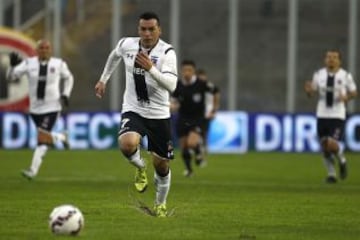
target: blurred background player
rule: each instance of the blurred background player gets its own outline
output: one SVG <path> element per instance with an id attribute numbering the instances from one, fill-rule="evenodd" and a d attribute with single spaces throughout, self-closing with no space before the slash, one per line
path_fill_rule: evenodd
<path id="1" fill-rule="evenodd" d="M 215 115 L 218 110 L 220 106 L 220 91 L 218 87 L 212 82 L 209 81 L 208 78 L 206 71 L 203 69 L 198 69 L 196 72 L 197 78 L 202 81 L 206 82 L 214 86 L 214 92 L 212 93 L 206 93 L 206 99 L 205 118 L 202 131 L 202 132 L 204 151 L 206 155 L 208 151 L 208 134 L 211 120 L 214 119 Z M 204 160 L 204 164 L 206 164 L 205 158 Z"/>
<path id="2" fill-rule="evenodd" d="M 146 190 L 148 183 L 146 172 L 146 165 L 140 154 L 140 141 L 143 136 L 147 136 L 148 140 L 148 149 L 152 154 L 155 171 L 155 177 L 156 196 L 154 210 L 157 217 L 167 217 L 166 200 L 170 188 L 171 174 L 169 160 L 173 159 L 173 148 L 171 140 L 170 117 L 170 93 L 175 90 L 177 79 L 177 61 L 175 52 L 172 46 L 160 39 L 161 30 L 159 17 L 155 13 L 149 12 L 145 12 L 139 18 L 138 33 L 140 37 L 126 37 L 121 39 L 116 47 L 110 54 L 108 58 L 103 72 L 100 79 L 95 87 L 97 97 L 101 98 L 105 92 L 105 85 L 122 58 L 126 67 L 126 85 L 122 110 L 122 117 L 118 140 L 120 148 L 124 156 L 136 167 L 135 180 L 135 187 L 140 193 Z"/>
<path id="3" fill-rule="evenodd" d="M 37 135 L 38 145 L 35 149 L 30 168 L 22 171 L 22 175 L 30 180 L 37 175 L 42 162 L 42 160 L 48 149 L 48 146 L 52 146 L 57 141 L 61 141 L 67 149 L 68 147 L 67 134 L 51 132 L 54 125 L 61 111 L 63 106 L 68 107 L 69 103 L 69 99 L 73 86 L 74 78 L 67 65 L 62 59 L 58 58 L 52 57 L 51 45 L 48 40 L 38 40 L 36 48 L 37 56 L 32 57 L 22 60 L 17 53 L 10 53 L 10 69 L 8 78 L 12 81 L 18 79 L 23 75 L 27 75 L 29 83 L 30 110 L 30 115 L 37 128 Z M 60 81 L 64 80 L 64 86 L 61 92 Z"/>
<path id="4" fill-rule="evenodd" d="M 346 117 L 346 103 L 350 100 L 357 96 L 357 89 L 351 74 L 342 68 L 341 67 L 341 53 L 337 50 L 328 50 L 325 55 L 325 67 L 315 72 L 312 81 L 305 82 L 305 91 L 310 98 L 317 93 L 318 99 L 316 114 L 317 118 L 317 130 L 320 141 L 324 159 L 324 162 L 328 172 L 326 180 L 327 183 L 337 183 L 334 156 L 338 160 L 340 172 L 340 178 L 344 180 L 347 176 L 347 170 L 346 159 L 343 152 L 344 150 L 343 144 L 341 143 L 343 135 L 344 125 Z"/>
<path id="5" fill-rule="evenodd" d="M 205 120 L 206 98 L 206 94 L 209 93 L 214 94 L 215 90 L 214 85 L 204 81 L 199 80 L 196 75 L 196 64 L 191 60 L 184 60 L 181 64 L 181 79 L 179 79 L 175 92 L 173 93 L 172 110 L 174 111 L 178 111 L 178 117 L 176 125 L 177 136 L 181 139 L 179 142 L 185 167 L 184 175 L 188 177 L 192 176 L 193 170 L 191 165 L 192 153 L 195 153 L 195 163 L 199 166 L 204 164 L 203 139 L 202 134 L 202 129 L 204 128 Z"/>

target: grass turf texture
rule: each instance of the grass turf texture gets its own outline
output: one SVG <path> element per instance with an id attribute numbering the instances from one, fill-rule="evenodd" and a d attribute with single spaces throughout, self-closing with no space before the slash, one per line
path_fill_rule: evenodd
<path id="1" fill-rule="evenodd" d="M 360 239 L 360 160 L 357 154 L 347 154 L 349 161 L 349 179 L 334 185 L 328 185 L 323 182 L 325 175 L 320 155 L 315 154 L 250 153 L 243 155 L 209 155 L 209 167 L 202 169 L 195 169 L 195 177 L 188 179 L 182 176 L 183 165 L 179 154 L 176 155 L 178 159 L 172 163 L 173 175 L 171 191 L 168 200 L 168 208 L 176 208 L 174 216 L 164 219 L 151 217 L 137 211 L 132 206 L 132 185 L 134 170 L 120 155 L 119 151 L 49 151 L 38 177 L 30 182 L 20 176 L 20 170 L 29 166 L 32 154 L 31 150 L 13 151 L 0 150 L 0 239 L 54 239 L 47 226 L 48 216 L 54 206 L 66 203 L 74 204 L 81 209 L 85 217 L 85 229 L 80 233 L 79 239 L 241 239 L 245 240 L 258 239 L 327 239 Z M 154 198 L 154 188 L 151 183 L 147 192 L 141 195 L 137 193 L 134 195 L 151 206 Z M 148 168 L 149 176 L 152 180 L 152 168 Z"/>

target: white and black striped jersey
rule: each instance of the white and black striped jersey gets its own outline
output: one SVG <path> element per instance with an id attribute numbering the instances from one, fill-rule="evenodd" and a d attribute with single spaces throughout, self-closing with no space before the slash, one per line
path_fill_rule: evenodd
<path id="1" fill-rule="evenodd" d="M 339 99 L 339 95 L 347 95 L 348 92 L 356 91 L 356 85 L 350 73 L 341 68 L 335 73 L 328 72 L 326 68 L 323 68 L 314 73 L 312 81 L 312 87 L 318 91 L 318 98 L 317 109 L 316 114 L 318 118 L 325 118 L 346 119 L 346 107 L 344 102 Z"/>
<path id="2" fill-rule="evenodd" d="M 51 57 L 48 61 L 40 62 L 38 57 L 37 56 L 31 57 L 24 60 L 18 65 L 12 69 L 10 77 L 11 79 L 15 79 L 19 78 L 23 75 L 27 75 L 29 83 L 30 113 L 41 114 L 52 112 L 61 111 L 62 107 L 60 101 L 61 95 L 70 96 L 73 86 L 74 78 L 67 65 L 62 59 Z M 60 80 L 64 78 L 64 88 L 62 94 L 60 91 Z"/>
<path id="3" fill-rule="evenodd" d="M 151 49 L 141 49 L 139 37 L 127 37 L 120 40 L 109 56 L 100 80 L 106 84 L 121 59 L 124 61 L 126 74 L 126 85 L 123 100 L 122 113 L 131 111 L 136 113 L 145 118 L 152 119 L 164 119 L 170 117 L 170 92 L 175 90 L 177 79 L 177 63 L 176 54 L 172 46 L 160 39 L 156 45 Z M 153 63 L 153 67 L 148 72 L 134 65 L 136 56 L 140 50 L 147 51 L 149 57 Z M 143 92 L 146 96 L 145 100 L 139 94 L 139 81 L 133 76 L 137 74 L 144 77 Z"/>

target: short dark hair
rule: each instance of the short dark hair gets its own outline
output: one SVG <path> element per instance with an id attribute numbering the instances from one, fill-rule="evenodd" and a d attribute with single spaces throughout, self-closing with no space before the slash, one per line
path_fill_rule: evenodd
<path id="1" fill-rule="evenodd" d="M 181 64 L 181 66 L 189 65 L 195 68 L 196 68 L 196 65 L 194 61 L 192 60 L 185 59 L 187 60 L 183 60 Z"/>
<path id="2" fill-rule="evenodd" d="M 207 74 L 205 70 L 201 68 L 196 71 L 197 75 L 206 75 Z"/>
<path id="3" fill-rule="evenodd" d="M 330 48 L 326 50 L 325 54 L 327 54 L 329 52 L 334 52 L 338 53 L 340 61 L 342 59 L 342 55 L 341 51 L 337 48 Z"/>
<path id="4" fill-rule="evenodd" d="M 149 20 L 153 19 L 157 20 L 158 25 L 160 26 L 160 20 L 157 14 L 153 12 L 146 12 L 142 13 L 139 17 L 139 20 L 143 19 L 144 20 Z"/>

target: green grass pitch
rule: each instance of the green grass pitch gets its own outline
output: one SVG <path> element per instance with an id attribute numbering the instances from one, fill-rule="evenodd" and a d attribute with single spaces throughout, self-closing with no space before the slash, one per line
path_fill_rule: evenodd
<path id="1" fill-rule="evenodd" d="M 85 226 L 78 239 L 157 239 L 207 239 L 242 240 L 265 239 L 281 240 L 304 239 L 328 240 L 335 239 L 360 239 L 360 159 L 358 154 L 347 154 L 349 161 L 349 178 L 334 185 L 324 184 L 325 171 L 319 154 L 250 153 L 242 155 L 209 155 L 209 166 L 203 169 L 196 169 L 195 176 L 189 179 L 182 176 L 183 165 L 179 153 L 172 165 L 173 172 L 172 186 L 168 200 L 168 208 L 175 208 L 175 215 L 169 218 L 161 219 L 148 216 L 133 208 L 132 193 L 151 207 L 154 197 L 154 188 L 152 184 L 144 194 L 133 193 L 132 186 L 134 170 L 124 159 L 118 151 L 49 151 L 37 179 L 30 182 L 20 176 L 20 170 L 29 166 L 32 154 L 30 150 L 7 151 L 0 149 L 0 239 L 58 239 L 50 233 L 47 225 L 48 216 L 54 206 L 66 203 L 74 204 L 81 209 L 85 217 Z M 151 180 L 153 175 L 151 167 L 148 171 Z"/>

